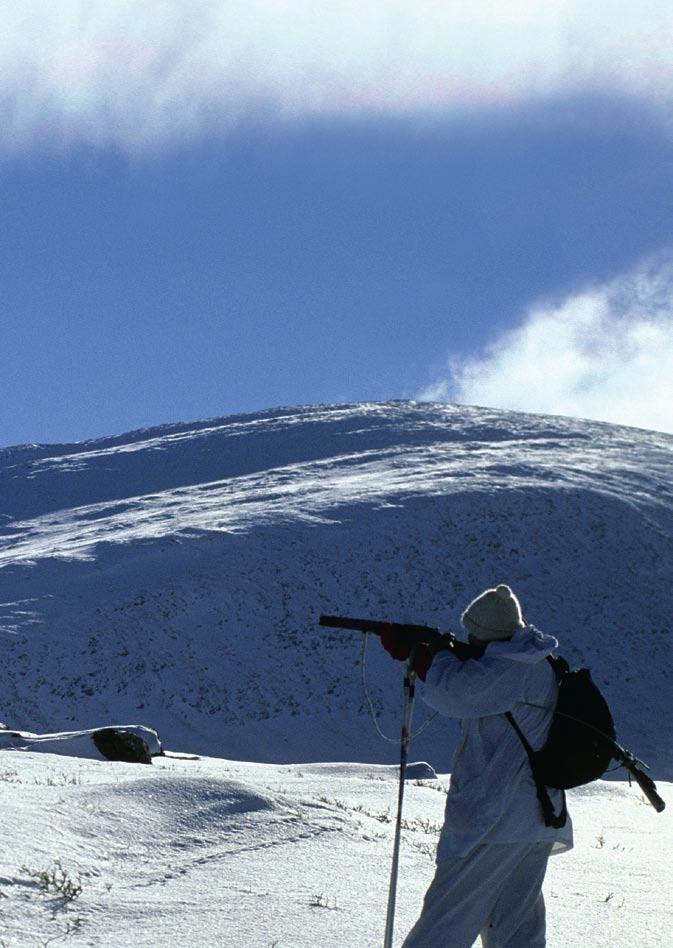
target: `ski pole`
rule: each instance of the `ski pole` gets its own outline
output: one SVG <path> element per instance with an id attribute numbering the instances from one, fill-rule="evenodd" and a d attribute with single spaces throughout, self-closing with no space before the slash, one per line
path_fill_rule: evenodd
<path id="1" fill-rule="evenodd" d="M 404 679 L 404 710 L 401 737 L 400 769 L 398 795 L 398 804 L 392 864 L 384 941 L 384 948 L 392 948 L 393 933 L 401 838 L 402 816 L 405 780 L 408 752 L 410 740 L 415 688 L 416 673 L 413 668 L 413 663 L 416 649 L 413 649 L 408 662 Z"/>

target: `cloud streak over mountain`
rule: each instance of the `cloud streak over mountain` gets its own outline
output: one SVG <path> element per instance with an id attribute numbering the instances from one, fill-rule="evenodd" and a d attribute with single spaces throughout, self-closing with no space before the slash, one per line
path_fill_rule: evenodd
<path id="1" fill-rule="evenodd" d="M 518 329 L 502 334 L 483 354 L 467 360 L 450 359 L 448 377 L 427 388 L 420 397 L 432 400 L 453 400 L 464 403 L 589 418 L 673 432 L 673 252 L 667 251 L 608 283 L 586 288 L 559 301 L 545 301 L 533 306 Z"/>
<path id="2" fill-rule="evenodd" d="M 65 147 L 74 142 L 111 146 L 135 153 L 225 132 L 249 117 L 278 120 L 320 116 L 456 114 L 585 91 L 635 97 L 657 105 L 669 105 L 673 65 L 669 54 L 673 20 L 669 5 L 653 0 L 634 8 L 607 2 L 594 4 L 525 2 L 518 0 L 495 6 L 485 0 L 460 5 L 421 0 L 413 5 L 375 0 L 364 6 L 352 0 L 331 6 L 284 0 L 273 3 L 237 0 L 224 4 L 215 0 L 149 0 L 141 5 L 127 0 L 61 0 L 36 0 L 30 4 L 3 4 L 0 10 L 0 148 L 6 152 L 43 144 Z"/>

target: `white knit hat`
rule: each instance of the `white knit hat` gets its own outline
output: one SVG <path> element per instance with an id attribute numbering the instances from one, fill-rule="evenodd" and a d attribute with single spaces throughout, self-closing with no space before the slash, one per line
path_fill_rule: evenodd
<path id="1" fill-rule="evenodd" d="M 461 616 L 461 622 L 467 631 L 482 641 L 492 641 L 509 638 L 519 629 L 525 627 L 520 604 L 508 585 L 502 584 L 493 589 L 488 589 L 471 602 Z"/>

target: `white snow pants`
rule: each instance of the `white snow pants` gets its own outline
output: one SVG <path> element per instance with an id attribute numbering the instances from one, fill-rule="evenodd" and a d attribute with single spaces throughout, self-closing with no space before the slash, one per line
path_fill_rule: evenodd
<path id="1" fill-rule="evenodd" d="M 438 864 L 435 876 L 425 896 L 421 915 L 404 942 L 402 948 L 471 948 L 480 934 L 483 948 L 545 948 L 545 907 L 541 890 L 552 845 L 545 843 L 505 844 L 477 846 L 465 858 L 449 857 Z"/>

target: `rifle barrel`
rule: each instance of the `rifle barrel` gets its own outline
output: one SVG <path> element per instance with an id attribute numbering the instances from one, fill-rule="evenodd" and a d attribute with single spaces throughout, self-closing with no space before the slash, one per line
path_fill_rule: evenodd
<path id="1" fill-rule="evenodd" d="M 395 623 L 377 620 L 321 615 L 319 621 L 319 625 L 335 628 L 341 628 L 354 631 L 369 632 L 380 635 L 387 630 L 394 629 L 406 635 L 422 637 L 427 636 L 429 640 L 436 638 L 440 634 L 438 629 L 423 625 L 403 623 Z"/>

